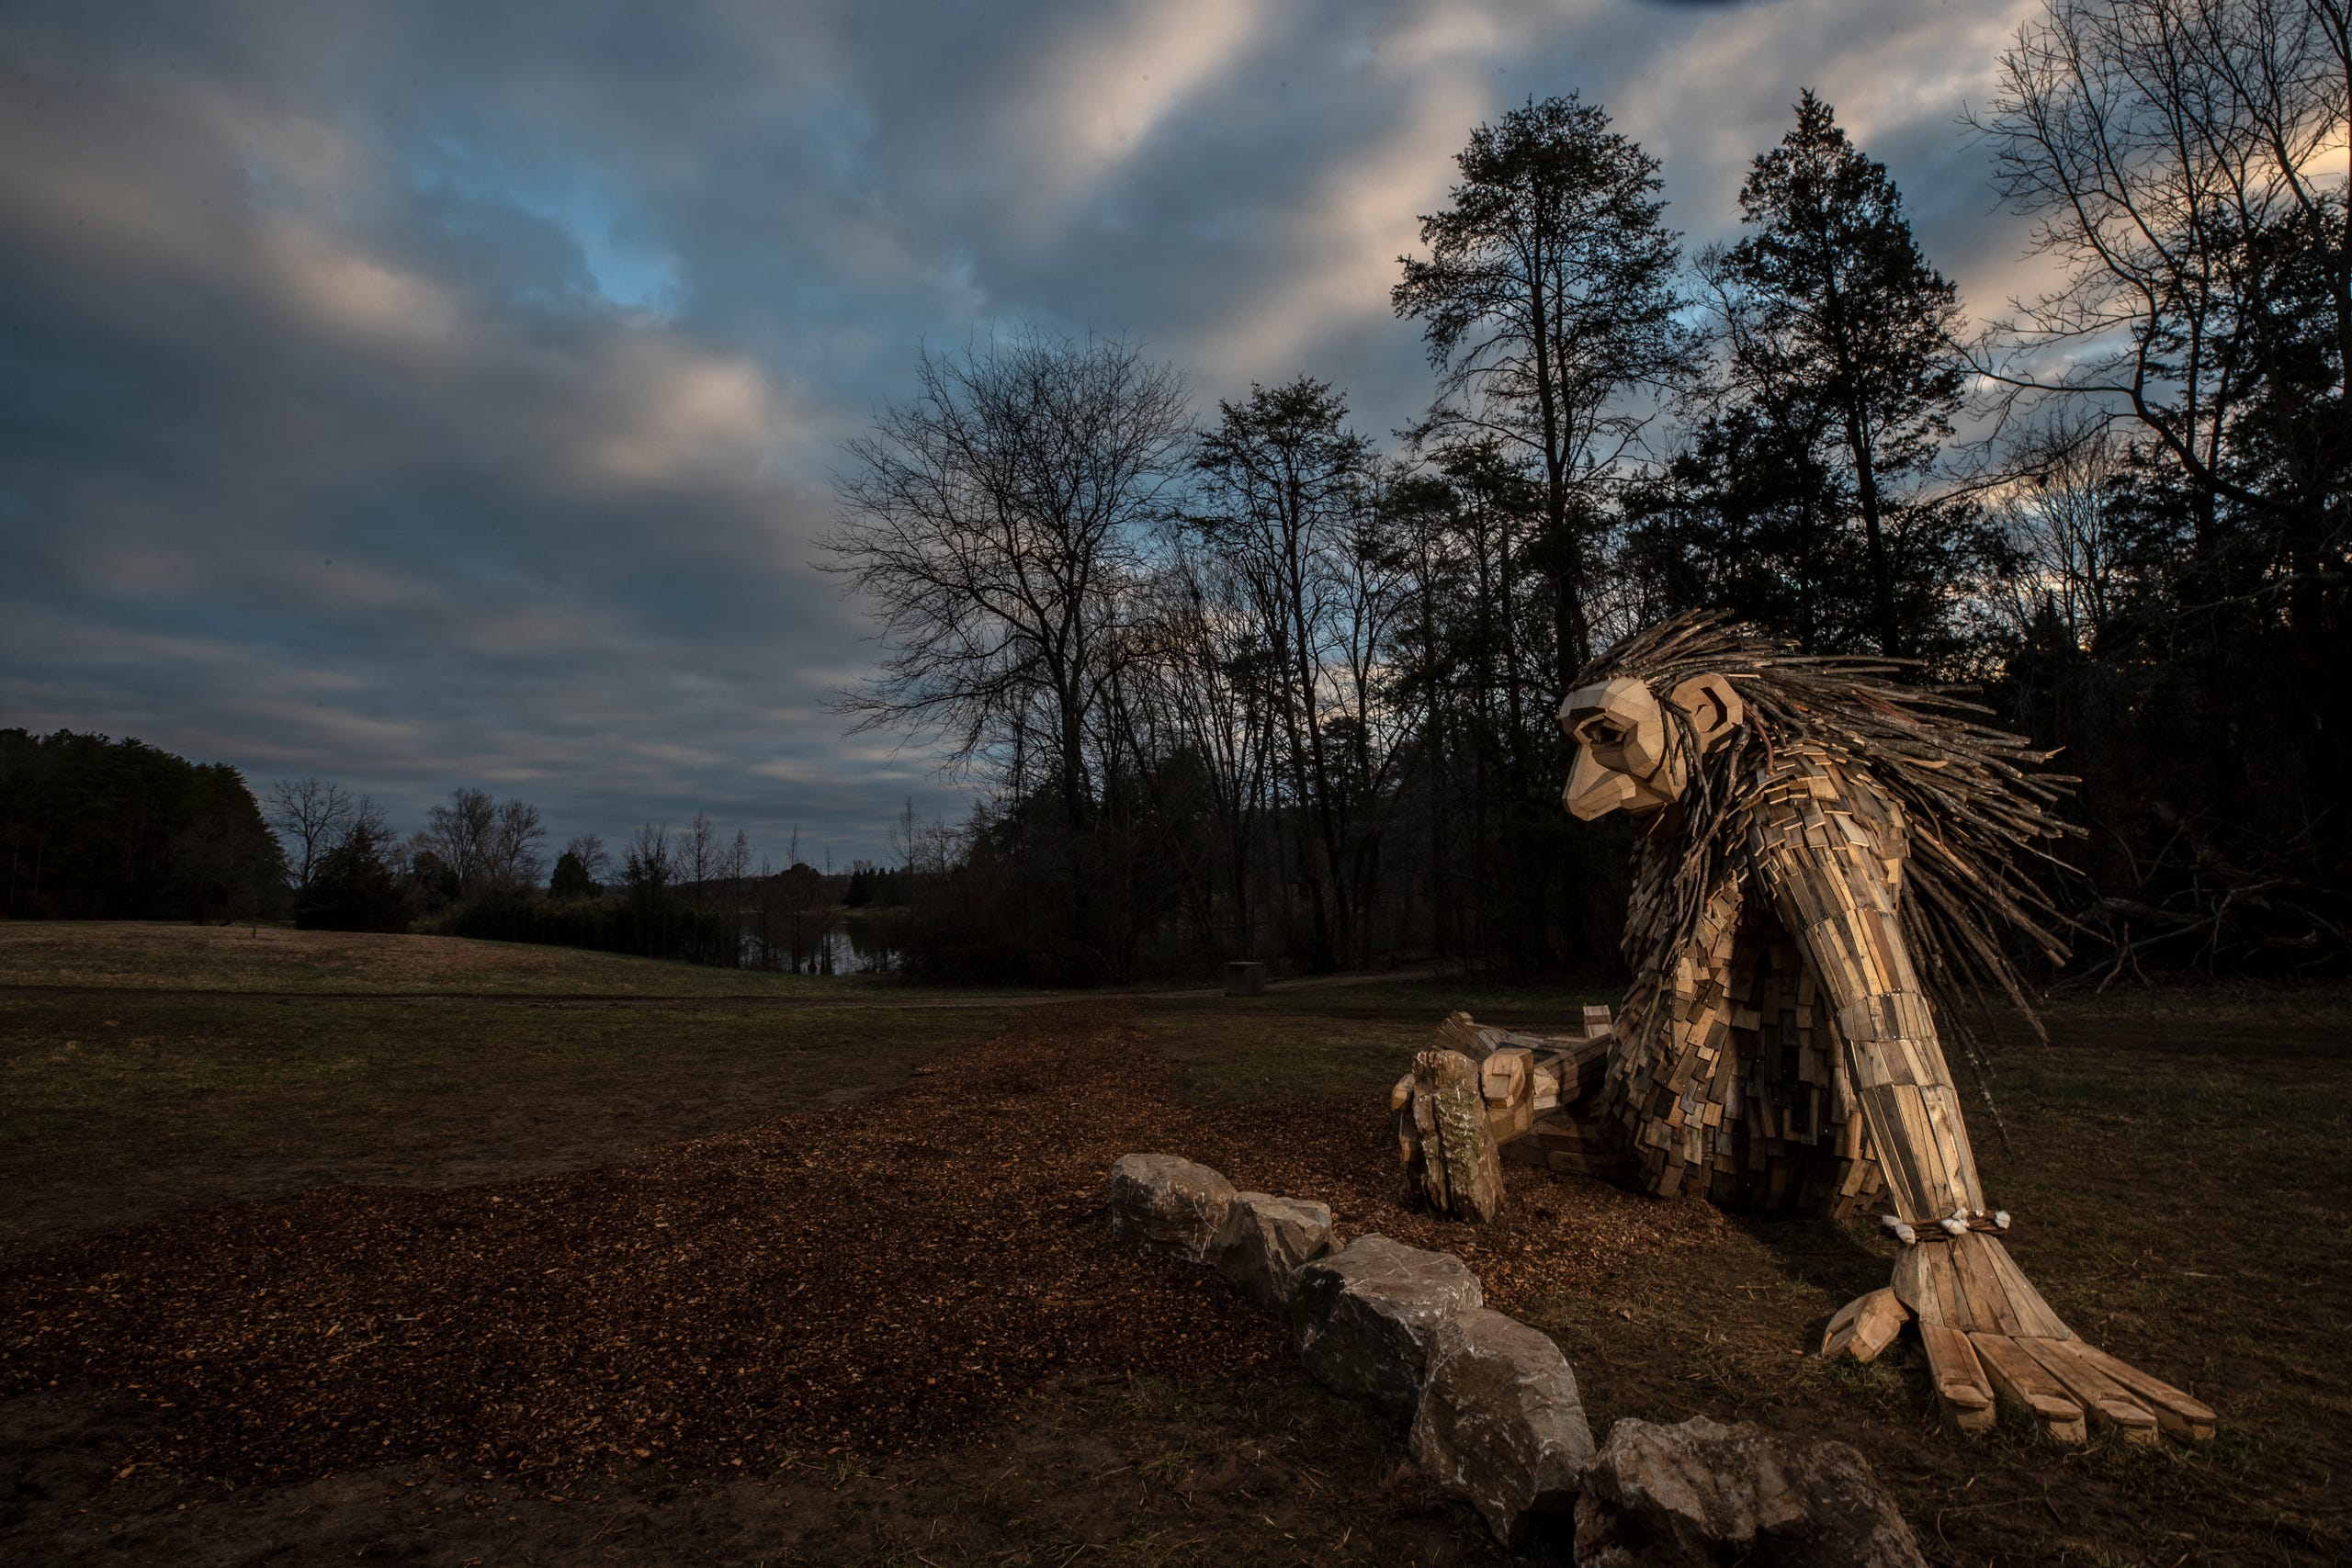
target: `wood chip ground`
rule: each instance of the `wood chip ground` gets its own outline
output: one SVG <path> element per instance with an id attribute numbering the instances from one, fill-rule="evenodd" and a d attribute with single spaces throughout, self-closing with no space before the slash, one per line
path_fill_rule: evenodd
<path id="1" fill-rule="evenodd" d="M 1720 1237 L 1724 1222 L 1703 1204 L 1637 1199 L 1578 1178 L 1518 1171 L 1502 1224 L 1477 1230 L 1405 1211 L 1392 1139 L 1377 1103 L 1311 1100 L 1217 1110 L 1190 1105 L 1117 1003 L 1029 1011 L 1000 1035 L 854 1107 L 796 1114 L 585 1172 L 458 1190 L 342 1187 L 282 1201 L 194 1212 L 17 1256 L 0 1279 L 0 1393 L 91 1384 L 138 1398 L 167 1417 L 134 1462 L 242 1482 L 300 1478 L 410 1458 L 514 1475 L 577 1473 L 655 1459 L 681 1472 L 752 1473 L 793 1454 L 922 1455 L 967 1436 L 1042 1377 L 1069 1370 L 1289 1377 L 1287 1336 L 1210 1274 L 1115 1247 L 1101 1206 L 1106 1169 L 1125 1151 L 1174 1152 L 1216 1167 L 1240 1186 L 1329 1201 L 1344 1236 L 1373 1230 L 1462 1254 L 1483 1277 L 1489 1303 L 1514 1313 L 1634 1258 Z"/>

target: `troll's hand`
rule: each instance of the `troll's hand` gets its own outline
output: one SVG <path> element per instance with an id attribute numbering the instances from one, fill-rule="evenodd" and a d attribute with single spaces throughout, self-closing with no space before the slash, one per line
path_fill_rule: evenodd
<path id="1" fill-rule="evenodd" d="M 2050 1308 L 1993 1234 L 1970 1229 L 1956 1235 L 1920 1236 L 1896 1261 L 1891 1290 L 1861 1297 L 1833 1318 L 1823 1353 L 1870 1359 L 1892 1340 L 1905 1316 L 1916 1317 L 1938 1399 L 1947 1417 L 1963 1431 L 1991 1427 L 1996 1398 L 2025 1410 L 2054 1440 L 2081 1442 L 2090 1423 L 2113 1426 L 2130 1439 L 2154 1444 L 2161 1430 L 2187 1441 L 2213 1437 L 2215 1413 L 2189 1395 L 2109 1355 L 2074 1335 Z"/>

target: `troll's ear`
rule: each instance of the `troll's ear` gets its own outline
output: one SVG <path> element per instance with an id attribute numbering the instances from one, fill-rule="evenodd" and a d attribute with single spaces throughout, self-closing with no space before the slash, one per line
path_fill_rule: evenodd
<path id="1" fill-rule="evenodd" d="M 1723 675 L 1711 673 L 1691 677 L 1673 688 L 1668 700 L 1691 719 L 1702 754 L 1713 750 L 1745 718 L 1745 705 L 1730 680 Z"/>

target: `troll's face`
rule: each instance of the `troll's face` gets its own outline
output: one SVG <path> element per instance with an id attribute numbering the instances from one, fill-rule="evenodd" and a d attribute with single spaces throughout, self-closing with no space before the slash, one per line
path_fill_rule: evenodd
<path id="1" fill-rule="evenodd" d="M 1706 673 L 1679 682 L 1665 700 L 1690 723 L 1688 736 L 1645 681 L 1621 676 L 1569 694 L 1560 707 L 1556 719 L 1578 750 L 1562 803 L 1571 814 L 1588 821 L 1622 808 L 1642 824 L 1655 823 L 1681 797 L 1694 754 L 1702 755 L 1725 739 L 1745 716 L 1744 704 L 1726 677 Z"/>

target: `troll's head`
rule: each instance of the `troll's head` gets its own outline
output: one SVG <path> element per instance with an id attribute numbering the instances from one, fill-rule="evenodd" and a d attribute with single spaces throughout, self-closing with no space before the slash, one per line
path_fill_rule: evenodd
<path id="1" fill-rule="evenodd" d="M 1562 798 L 1570 814 L 1589 820 L 1622 808 L 1645 825 L 1661 821 L 1690 784 L 1693 762 L 1719 748 L 1745 722 L 1746 705 L 1728 677 L 1710 671 L 1681 679 L 1661 699 L 1645 680 L 1627 673 L 1581 686 L 1564 700 L 1556 717 L 1565 733 L 1577 747 L 1577 758 Z"/>

